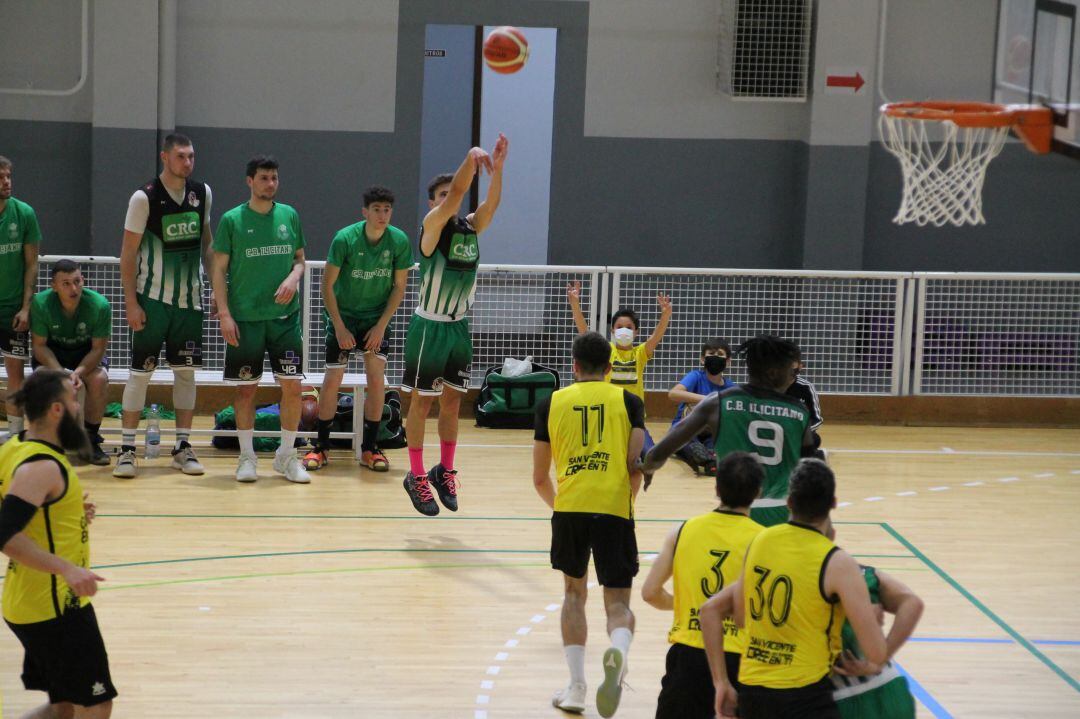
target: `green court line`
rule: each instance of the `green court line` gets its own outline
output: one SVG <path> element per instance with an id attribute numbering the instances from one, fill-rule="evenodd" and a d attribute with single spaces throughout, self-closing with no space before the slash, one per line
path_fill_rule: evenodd
<path id="1" fill-rule="evenodd" d="M 116 591 L 126 589 L 155 587 L 184 584 L 204 583 L 220 581 L 252 579 L 276 577 L 376 572 L 427 569 L 493 568 L 532 567 L 549 567 L 548 563 L 534 563 L 485 563 L 451 564 L 410 565 L 377 567 L 347 568 L 242 574 L 168 580 L 110 586 L 106 584 L 99 585 L 99 591 Z"/>
<path id="2" fill-rule="evenodd" d="M 210 514 L 156 513 L 113 514 L 97 513 L 97 518 L 134 518 L 138 519 L 161 518 L 192 519 L 320 519 L 385 520 L 453 521 L 529 521 L 546 522 L 550 521 L 550 516 L 535 517 L 513 516 L 484 516 L 480 517 L 454 516 L 423 517 L 419 515 L 336 515 L 314 514 L 283 515 L 271 514 Z M 659 523 L 672 523 L 686 521 L 687 517 L 680 518 L 636 518 L 634 522 Z M 855 525 L 880 526 L 881 522 L 837 521 L 834 525 Z"/>
<path id="3" fill-rule="evenodd" d="M 992 611 L 969 591 L 962 586 L 943 569 L 933 562 L 898 531 L 885 521 L 879 525 L 917 557 L 947 583 L 957 591 L 986 616 L 1003 630 L 1018 643 L 1072 687 L 1076 691 L 1080 692 L 1080 683 L 1065 671 L 1001 618 Z"/>
<path id="4" fill-rule="evenodd" d="M 549 554 L 549 549 L 490 549 L 468 548 L 344 548 L 342 549 L 308 550 L 208 556 L 129 562 L 93 566 L 94 570 L 208 561 L 296 556 L 371 553 L 434 553 L 501 554 Z M 914 555 L 865 554 L 852 556 L 864 558 L 917 559 Z M 655 554 L 658 552 L 640 551 L 640 556 Z"/>

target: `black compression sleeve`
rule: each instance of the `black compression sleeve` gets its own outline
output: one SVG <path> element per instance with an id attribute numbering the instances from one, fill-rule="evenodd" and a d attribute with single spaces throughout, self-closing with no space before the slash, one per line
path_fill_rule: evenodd
<path id="1" fill-rule="evenodd" d="M 39 507 L 16 496 L 9 495 L 4 497 L 3 501 L 0 505 L 0 551 L 7 544 L 9 540 L 24 529 L 33 518 Z"/>

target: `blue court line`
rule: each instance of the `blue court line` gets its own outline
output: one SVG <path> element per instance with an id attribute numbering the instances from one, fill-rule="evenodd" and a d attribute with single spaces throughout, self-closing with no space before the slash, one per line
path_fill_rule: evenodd
<path id="1" fill-rule="evenodd" d="M 921 703 L 938 719 L 953 719 L 953 716 L 936 701 L 932 696 L 921 684 L 898 663 L 894 660 L 893 665 L 907 680 L 909 689 L 914 697 Z"/>
<path id="2" fill-rule="evenodd" d="M 1008 638 L 975 638 L 953 637 L 910 637 L 908 642 L 970 644 L 1019 644 L 1014 639 Z M 1056 646 L 1080 646 L 1080 641 L 1076 640 L 1029 640 L 1033 644 L 1037 645 Z"/>

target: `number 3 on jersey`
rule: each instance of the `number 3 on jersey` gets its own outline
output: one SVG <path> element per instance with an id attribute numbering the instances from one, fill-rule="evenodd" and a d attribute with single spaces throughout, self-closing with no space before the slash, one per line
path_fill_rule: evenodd
<path id="1" fill-rule="evenodd" d="M 763 464 L 771 466 L 778 465 L 783 461 L 784 432 L 783 428 L 779 423 L 763 420 L 754 420 L 748 424 L 748 439 L 757 448 L 756 453 Z"/>

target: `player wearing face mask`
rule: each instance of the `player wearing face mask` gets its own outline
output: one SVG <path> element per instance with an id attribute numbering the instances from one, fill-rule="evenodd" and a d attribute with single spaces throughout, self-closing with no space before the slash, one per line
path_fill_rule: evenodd
<path id="1" fill-rule="evenodd" d="M 673 429 L 692 408 L 711 394 L 715 394 L 734 385 L 724 374 L 731 351 L 729 344 L 722 338 L 711 338 L 702 343 L 699 367 L 692 370 L 669 391 L 668 398 L 680 404 L 671 425 Z M 712 449 L 713 439 L 711 432 L 705 431 L 675 451 L 676 456 L 688 463 L 697 473 L 708 476 L 716 475 L 716 456 Z"/>
<path id="2" fill-rule="evenodd" d="M 660 310 L 660 320 L 652 333 L 645 342 L 639 345 L 634 344 L 639 324 L 636 312 L 630 308 L 621 308 L 611 316 L 611 370 L 605 378 L 610 383 L 619 386 L 645 401 L 644 382 L 643 383 L 645 366 L 652 358 L 666 331 L 672 315 L 672 301 L 665 293 L 658 293 L 657 300 Z M 581 285 L 579 281 L 568 284 L 567 296 L 579 334 L 588 332 L 588 324 L 581 309 L 580 300 Z M 648 451 L 655 443 L 646 428 L 644 451 Z"/>

